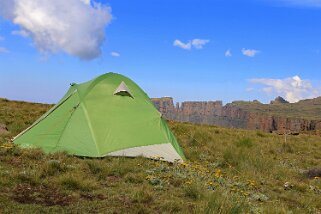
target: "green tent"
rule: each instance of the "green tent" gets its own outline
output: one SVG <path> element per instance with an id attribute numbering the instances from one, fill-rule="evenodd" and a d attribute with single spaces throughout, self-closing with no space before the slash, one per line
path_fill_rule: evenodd
<path id="1" fill-rule="evenodd" d="M 172 162 L 176 160 L 181 161 L 185 159 L 183 153 L 170 129 L 145 92 L 130 79 L 121 75 L 113 73 L 107 73 L 82 84 L 72 84 L 65 96 L 52 108 L 27 129 L 14 138 L 14 143 L 24 147 L 42 148 L 46 152 L 50 153 L 60 151 L 65 151 L 72 155 L 92 157 L 117 156 L 142 156 L 150 158 L 160 158 Z"/>

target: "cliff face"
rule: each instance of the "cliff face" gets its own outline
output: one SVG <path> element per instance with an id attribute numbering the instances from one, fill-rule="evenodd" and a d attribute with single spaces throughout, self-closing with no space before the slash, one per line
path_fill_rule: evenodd
<path id="1" fill-rule="evenodd" d="M 298 133 L 304 131 L 308 131 L 321 130 L 321 120 L 314 120 L 283 116 L 278 115 L 268 111 L 263 113 L 244 109 L 244 107 L 237 102 L 228 104 L 224 106 L 221 101 L 199 102 L 184 102 L 180 104 L 178 103 L 174 106 L 173 98 L 167 97 L 165 98 L 158 98 L 152 99 L 157 109 L 163 114 L 164 118 L 184 122 L 189 122 L 197 124 L 201 124 L 216 125 L 225 127 L 238 128 L 257 130 L 261 130 L 267 132 L 278 132 L 282 133 L 285 129 L 289 132 L 294 133 Z M 257 102 L 253 102 L 253 104 L 257 104 Z M 263 105 L 262 103 L 257 105 Z"/>

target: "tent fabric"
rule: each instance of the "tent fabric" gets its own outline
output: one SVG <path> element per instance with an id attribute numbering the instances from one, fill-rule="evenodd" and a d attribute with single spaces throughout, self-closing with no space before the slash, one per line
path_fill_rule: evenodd
<path id="1" fill-rule="evenodd" d="M 119 74 L 111 73 L 107 73 L 87 82 L 80 84 L 72 84 L 70 88 L 63 98 L 51 109 L 41 117 L 31 126 L 14 138 L 14 143 L 24 147 L 32 147 L 41 148 L 48 153 L 63 151 L 73 155 L 92 157 L 117 156 L 141 156 L 150 158 L 157 157 L 161 157 L 166 161 L 172 162 L 175 160 L 181 161 L 185 160 L 183 152 L 163 118 L 147 95 L 141 88 L 128 78 Z M 123 92 L 127 92 L 132 96 L 120 96 L 116 94 L 117 90 Z"/>
<path id="2" fill-rule="evenodd" d="M 162 159 L 166 160 L 170 162 L 174 162 L 176 160 L 180 160 L 181 158 L 174 148 L 171 143 L 166 143 L 168 144 L 158 144 L 146 146 L 136 147 L 126 149 L 109 153 L 108 155 L 111 156 L 125 156 L 132 157 L 141 156 L 156 159 Z"/>

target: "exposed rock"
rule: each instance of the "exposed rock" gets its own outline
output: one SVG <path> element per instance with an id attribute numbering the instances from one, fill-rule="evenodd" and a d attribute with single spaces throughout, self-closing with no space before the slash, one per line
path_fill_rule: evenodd
<path id="1" fill-rule="evenodd" d="M 317 169 L 311 169 L 309 170 L 305 173 L 307 177 L 312 178 L 317 178 L 315 177 L 320 178 L 321 178 L 321 168 Z"/>
<path id="2" fill-rule="evenodd" d="M 288 190 L 293 188 L 294 184 L 293 186 L 290 182 L 286 182 L 284 185 L 284 190 Z"/>
<path id="3" fill-rule="evenodd" d="M 4 124 L 0 124 L 0 135 L 4 135 L 9 133 L 8 129 L 7 128 Z"/>
<path id="4" fill-rule="evenodd" d="M 221 101 L 197 102 L 186 102 L 178 103 L 174 106 L 173 100 L 170 96 L 165 98 L 160 98 L 152 99 L 156 107 L 166 119 L 174 120 L 184 122 L 189 122 L 197 124 L 202 124 L 215 125 L 233 128 L 239 128 L 255 130 L 261 130 L 267 132 L 285 133 L 285 129 L 288 134 L 296 135 L 304 131 L 312 131 L 321 130 L 321 120 L 315 120 L 300 118 L 280 116 L 272 113 L 268 110 L 264 113 L 257 111 L 250 111 L 240 107 L 241 104 L 252 105 L 264 105 L 256 103 L 239 101 L 227 104 L 224 107 Z M 279 101 L 282 99 L 276 99 Z M 260 109 L 260 106 L 256 107 Z"/>
<path id="5" fill-rule="evenodd" d="M 270 104 L 285 104 L 290 103 L 283 98 L 284 97 L 279 96 L 275 99 L 275 100 L 270 102 Z"/>

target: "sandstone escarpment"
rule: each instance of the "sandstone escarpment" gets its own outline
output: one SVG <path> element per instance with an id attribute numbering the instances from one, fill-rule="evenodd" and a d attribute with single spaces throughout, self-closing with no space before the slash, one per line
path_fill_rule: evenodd
<path id="1" fill-rule="evenodd" d="M 166 119 L 174 120 L 184 122 L 189 122 L 197 124 L 202 124 L 215 125 L 233 128 L 240 128 L 256 130 L 261 130 L 267 132 L 277 132 L 281 133 L 285 131 L 292 133 L 297 133 L 305 131 L 310 131 L 321 130 L 321 119 L 307 119 L 303 117 L 287 116 L 286 112 L 289 108 L 293 114 L 295 106 L 285 106 L 284 115 L 280 115 L 280 111 L 275 111 L 284 108 L 277 105 L 283 105 L 283 102 L 273 102 L 273 108 L 270 108 L 270 105 L 265 105 L 258 102 L 235 102 L 227 104 L 224 106 L 221 101 L 197 102 L 185 102 L 174 104 L 172 97 L 160 98 L 152 99 L 156 107 Z"/>

